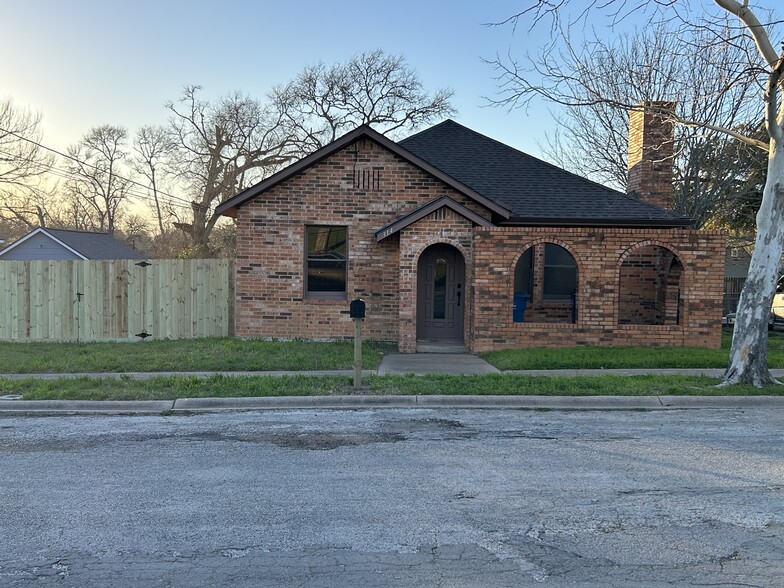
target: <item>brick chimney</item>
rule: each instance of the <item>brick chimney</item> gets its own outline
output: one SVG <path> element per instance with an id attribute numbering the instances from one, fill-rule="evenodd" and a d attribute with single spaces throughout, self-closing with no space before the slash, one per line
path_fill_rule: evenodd
<path id="1" fill-rule="evenodd" d="M 627 190 L 628 194 L 638 199 L 666 209 L 673 209 L 673 156 L 674 128 L 672 122 L 644 107 L 652 107 L 658 110 L 674 111 L 675 103 L 658 101 L 644 103 L 630 111 L 628 150 L 628 175 Z"/>

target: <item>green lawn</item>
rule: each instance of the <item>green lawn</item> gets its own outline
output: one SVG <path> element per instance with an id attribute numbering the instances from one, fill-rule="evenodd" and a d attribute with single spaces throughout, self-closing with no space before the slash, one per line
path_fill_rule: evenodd
<path id="1" fill-rule="evenodd" d="M 728 356 L 731 339 L 731 331 L 725 330 L 722 337 L 722 346 L 720 350 L 685 347 L 644 348 L 640 347 L 576 347 L 556 349 L 534 348 L 498 351 L 482 354 L 483 358 L 501 370 L 524 369 L 612 369 L 655 368 L 726 368 L 728 361 Z M 769 368 L 784 368 L 784 333 L 772 332 L 769 335 L 768 362 Z"/>
<path id="2" fill-rule="evenodd" d="M 252 371 L 349 369 L 353 368 L 353 342 L 270 341 L 217 338 L 205 339 L 99 343 L 24 343 L 0 342 L 0 373 L 35 373 L 205 371 Z M 363 345 L 363 367 L 368 370 L 378 367 L 382 353 L 390 347 L 384 344 L 368 342 Z"/>
<path id="3" fill-rule="evenodd" d="M 767 388 L 762 390 L 749 386 L 717 388 L 718 380 L 699 376 L 642 376 L 628 377 L 609 375 L 590 377 L 533 377 L 500 374 L 477 376 L 399 376 L 367 377 L 362 393 L 367 395 L 408 394 L 541 395 L 727 395 L 784 394 L 784 387 Z M 97 378 L 85 378 L 46 380 L 31 378 L 19 380 L 0 378 L 0 395 L 21 394 L 25 400 L 63 399 L 78 400 L 171 400 L 183 397 L 238 397 L 355 394 L 349 377 L 294 376 L 277 378 L 270 376 L 236 377 L 216 376 L 210 378 L 161 376 L 146 380 Z"/>
<path id="4" fill-rule="evenodd" d="M 168 341 L 154 341 L 99 343 L 22 343 L 0 342 L 0 373 L 132 372 L 191 371 L 250 371 L 352 369 L 353 365 L 353 342 L 269 341 L 221 338 Z M 730 332 L 724 332 L 720 351 L 700 348 L 578 347 L 555 349 L 534 348 L 491 352 L 482 356 L 499 369 L 546 369 L 721 368 L 727 366 Z M 363 346 L 363 368 L 376 369 L 384 353 L 394 348 L 384 343 L 366 342 Z M 784 333 L 773 332 L 769 339 L 768 363 L 771 368 L 784 368 Z"/>

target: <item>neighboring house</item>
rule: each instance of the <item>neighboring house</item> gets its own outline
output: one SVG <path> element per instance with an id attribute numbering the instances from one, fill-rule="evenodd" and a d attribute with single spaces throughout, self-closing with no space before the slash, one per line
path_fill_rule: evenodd
<path id="1" fill-rule="evenodd" d="M 37 228 L 0 251 L 0 261 L 13 260 L 87 260 L 110 259 L 145 259 L 142 254 L 128 247 L 107 233 L 101 233 L 45 228 Z"/>
<path id="2" fill-rule="evenodd" d="M 217 211 L 236 218 L 236 334 L 242 337 L 350 338 L 349 300 L 362 297 L 367 303 L 364 337 L 397 342 L 401 352 L 415 352 L 419 341 L 460 341 L 472 352 L 531 346 L 617 345 L 687 345 L 719 347 L 725 238 L 721 232 L 691 230 L 691 221 L 659 206 L 672 201 L 672 126 L 642 111 L 631 114 L 629 196 L 564 171 L 449 120 L 396 143 L 364 125 L 220 205 Z"/>

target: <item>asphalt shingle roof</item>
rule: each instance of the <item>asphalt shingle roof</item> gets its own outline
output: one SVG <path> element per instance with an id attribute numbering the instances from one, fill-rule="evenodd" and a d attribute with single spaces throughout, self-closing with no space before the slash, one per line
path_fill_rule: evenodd
<path id="1" fill-rule="evenodd" d="M 89 259 L 145 259 L 141 253 L 128 247 L 108 233 L 100 233 L 46 228 L 45 231 Z"/>
<path id="2" fill-rule="evenodd" d="M 573 174 L 474 131 L 450 119 L 398 142 L 400 146 L 477 192 L 512 211 L 511 223 L 608 224 L 687 226 L 692 223 L 689 219 Z"/>

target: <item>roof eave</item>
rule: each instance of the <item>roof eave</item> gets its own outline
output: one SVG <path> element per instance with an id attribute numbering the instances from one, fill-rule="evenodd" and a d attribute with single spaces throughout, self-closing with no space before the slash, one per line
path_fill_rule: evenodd
<path id="1" fill-rule="evenodd" d="M 607 227 L 623 227 L 650 228 L 654 227 L 673 228 L 691 228 L 694 224 L 693 220 L 684 217 L 672 219 L 596 219 L 576 218 L 530 218 L 512 217 L 502 222 L 500 226 L 532 226 Z"/>
<path id="2" fill-rule="evenodd" d="M 443 207 L 447 207 L 476 225 L 484 227 L 491 227 L 496 225 L 472 211 L 459 203 L 444 195 L 421 206 L 397 218 L 374 232 L 377 242 L 381 241 L 424 218 Z"/>

